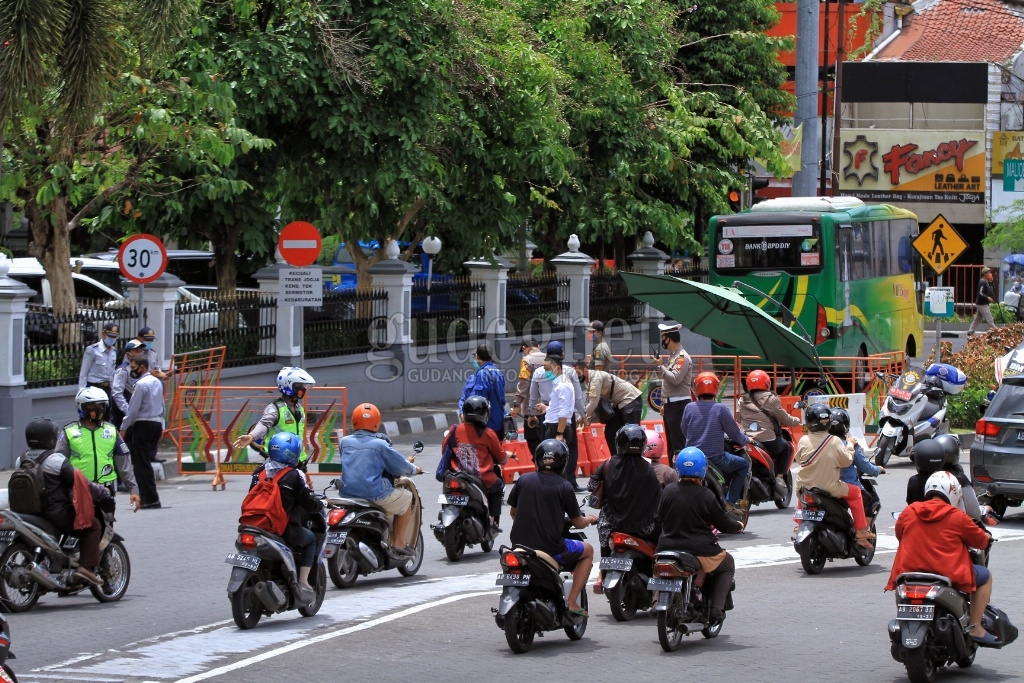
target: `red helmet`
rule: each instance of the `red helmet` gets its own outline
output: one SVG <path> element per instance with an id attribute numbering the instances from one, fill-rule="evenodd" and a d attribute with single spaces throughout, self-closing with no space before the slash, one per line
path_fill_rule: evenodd
<path id="1" fill-rule="evenodd" d="M 697 376 L 694 382 L 694 393 L 699 397 L 705 395 L 711 395 L 717 397 L 720 386 L 720 381 L 716 375 L 712 372 L 700 372 Z"/>
<path id="2" fill-rule="evenodd" d="M 746 378 L 746 386 L 748 391 L 760 390 L 771 391 L 771 381 L 768 374 L 762 370 L 756 370 L 749 372 Z"/>

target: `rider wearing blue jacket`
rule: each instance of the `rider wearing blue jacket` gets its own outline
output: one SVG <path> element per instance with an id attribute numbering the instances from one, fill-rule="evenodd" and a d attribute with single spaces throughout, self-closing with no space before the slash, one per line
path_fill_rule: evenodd
<path id="1" fill-rule="evenodd" d="M 486 426 L 493 430 L 501 442 L 504 438 L 503 422 L 505 413 L 506 391 L 504 374 L 494 365 L 489 347 L 484 343 L 477 347 L 473 362 L 475 371 L 469 378 L 464 386 L 459 402 L 458 407 L 460 414 L 466 399 L 472 396 L 481 396 L 489 401 L 491 413 Z"/>

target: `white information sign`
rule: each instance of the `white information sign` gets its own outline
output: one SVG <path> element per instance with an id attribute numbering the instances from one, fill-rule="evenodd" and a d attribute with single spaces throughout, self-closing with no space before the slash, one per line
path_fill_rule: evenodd
<path id="1" fill-rule="evenodd" d="M 316 267 L 309 268 L 298 268 L 282 269 L 280 276 L 280 290 L 279 299 L 280 303 L 301 306 L 323 306 L 323 291 L 322 268 Z"/>
<path id="2" fill-rule="evenodd" d="M 935 317 L 953 317 L 954 313 L 954 288 L 950 287 L 931 287 L 926 288 L 925 299 L 925 314 Z"/>

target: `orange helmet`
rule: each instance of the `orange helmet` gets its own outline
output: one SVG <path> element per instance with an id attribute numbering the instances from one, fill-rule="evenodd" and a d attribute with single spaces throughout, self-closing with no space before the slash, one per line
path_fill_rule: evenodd
<path id="1" fill-rule="evenodd" d="M 756 370 L 749 372 L 746 378 L 746 386 L 748 391 L 760 390 L 771 391 L 771 382 L 767 373 L 762 370 Z"/>
<path id="2" fill-rule="evenodd" d="M 353 430 L 365 430 L 373 432 L 378 431 L 381 421 L 381 415 L 379 409 L 374 405 L 370 403 L 364 403 L 358 405 L 352 413 L 352 426 Z"/>
<path id="3" fill-rule="evenodd" d="M 699 397 L 705 395 L 711 395 L 717 397 L 720 386 L 720 381 L 716 375 L 712 372 L 700 372 L 697 376 L 694 382 L 694 393 Z"/>
<path id="4" fill-rule="evenodd" d="M 665 443 L 661 432 L 650 429 L 646 430 L 647 442 L 643 455 L 653 461 L 658 461 L 665 455 Z"/>

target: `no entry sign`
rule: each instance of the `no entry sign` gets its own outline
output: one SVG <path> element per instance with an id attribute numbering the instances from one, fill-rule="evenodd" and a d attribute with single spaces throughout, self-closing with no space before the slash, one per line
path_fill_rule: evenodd
<path id="1" fill-rule="evenodd" d="M 322 242 L 318 229 L 308 222 L 296 221 L 287 225 L 279 235 L 278 248 L 282 256 L 287 263 L 296 267 L 306 267 L 315 263 L 320 254 Z"/>
<path id="2" fill-rule="evenodd" d="M 122 244 L 118 253 L 118 260 L 121 272 L 127 279 L 138 284 L 145 284 L 156 280 L 165 270 L 167 266 L 167 256 L 165 248 L 161 240 L 153 235 L 141 234 L 130 237 Z"/>

